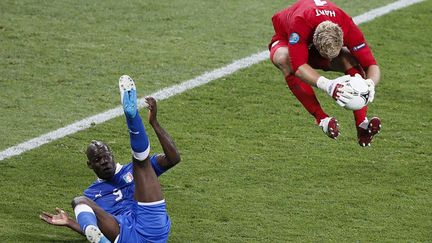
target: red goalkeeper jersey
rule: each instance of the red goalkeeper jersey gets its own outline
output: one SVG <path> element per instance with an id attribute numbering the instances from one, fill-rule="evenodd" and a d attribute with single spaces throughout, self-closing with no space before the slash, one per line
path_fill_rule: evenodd
<path id="1" fill-rule="evenodd" d="M 320 23 L 328 20 L 339 25 L 343 32 L 343 38 L 344 46 L 348 47 L 351 53 L 356 57 L 360 64 L 364 69 L 377 63 L 365 39 L 363 34 L 353 21 L 351 17 L 333 3 L 329 1 L 315 0 L 299 0 L 291 6 L 276 13 L 272 18 L 275 33 L 270 44 L 277 40 L 286 40 L 288 43 L 289 53 L 293 72 L 297 71 L 298 67 L 308 62 L 308 50 L 313 44 L 313 34 L 316 28 Z"/>

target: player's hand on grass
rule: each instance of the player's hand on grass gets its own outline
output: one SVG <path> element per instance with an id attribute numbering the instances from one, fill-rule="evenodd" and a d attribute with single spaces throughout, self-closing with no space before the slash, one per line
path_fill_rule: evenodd
<path id="1" fill-rule="evenodd" d="M 330 80 L 322 76 L 318 79 L 317 83 L 317 87 L 323 90 L 330 96 L 334 99 L 335 99 L 337 104 L 343 107 L 344 107 L 347 102 L 353 98 L 353 89 L 349 86 L 346 85 L 347 83 L 350 79 L 350 75 L 345 75 L 332 80 Z"/>
<path id="2" fill-rule="evenodd" d="M 148 111 L 149 109 L 148 115 L 148 119 L 150 124 L 152 125 L 156 123 L 157 123 L 157 103 L 155 99 L 152 97 L 148 96 L 144 98 L 147 105 Z"/>
<path id="3" fill-rule="evenodd" d="M 43 213 L 39 215 L 40 219 L 44 221 L 49 224 L 59 226 L 68 226 L 70 222 L 70 219 L 67 213 L 61 209 L 60 208 L 56 208 L 56 210 L 57 214 L 53 214 L 46 212 L 41 212 Z"/>

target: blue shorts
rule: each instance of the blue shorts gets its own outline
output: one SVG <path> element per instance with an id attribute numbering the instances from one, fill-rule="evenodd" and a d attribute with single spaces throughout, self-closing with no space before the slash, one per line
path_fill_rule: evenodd
<path id="1" fill-rule="evenodd" d="M 125 215 L 115 216 L 120 226 L 120 232 L 115 241 L 119 243 L 124 242 L 128 242 L 132 243 L 139 242 L 156 242 L 158 243 L 167 242 L 170 230 L 170 220 L 166 210 L 166 204 L 164 199 L 160 201 L 151 203 L 136 203 L 134 204 L 130 214 Z"/>

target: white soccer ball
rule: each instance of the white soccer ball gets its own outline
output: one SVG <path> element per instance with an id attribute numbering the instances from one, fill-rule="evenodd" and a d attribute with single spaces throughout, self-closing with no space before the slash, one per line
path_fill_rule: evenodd
<path id="1" fill-rule="evenodd" d="M 369 97 L 369 90 L 367 85 L 362 77 L 358 75 L 356 75 L 350 78 L 350 80 L 345 84 L 348 86 L 352 88 L 354 92 L 353 91 L 353 96 L 354 96 L 350 101 L 346 103 L 345 108 L 351 110 L 358 110 L 362 108 L 367 104 Z"/>

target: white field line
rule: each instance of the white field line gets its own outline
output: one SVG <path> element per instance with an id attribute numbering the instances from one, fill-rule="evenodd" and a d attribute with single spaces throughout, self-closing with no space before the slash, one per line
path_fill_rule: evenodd
<path id="1" fill-rule="evenodd" d="M 6 149 L 0 152 L 0 161 L 18 155 L 42 145 L 86 129 L 93 125 L 102 123 L 119 116 L 123 115 L 123 111 L 121 106 L 115 108 L 73 123 L 67 126 L 42 135 Z M 158 100 L 163 100 L 186 91 L 205 84 L 220 78 L 231 74 L 237 71 L 251 66 L 269 58 L 269 53 L 267 50 L 236 61 L 224 67 L 203 74 L 195 78 L 173 86 L 162 89 L 150 95 L 154 97 Z M 424 1 L 425 0 L 400 0 L 393 3 L 372 10 L 353 18 L 356 24 L 361 24 L 372 20 L 376 18 L 396 10 Z M 144 97 L 138 100 L 140 108 L 144 106 Z"/>

